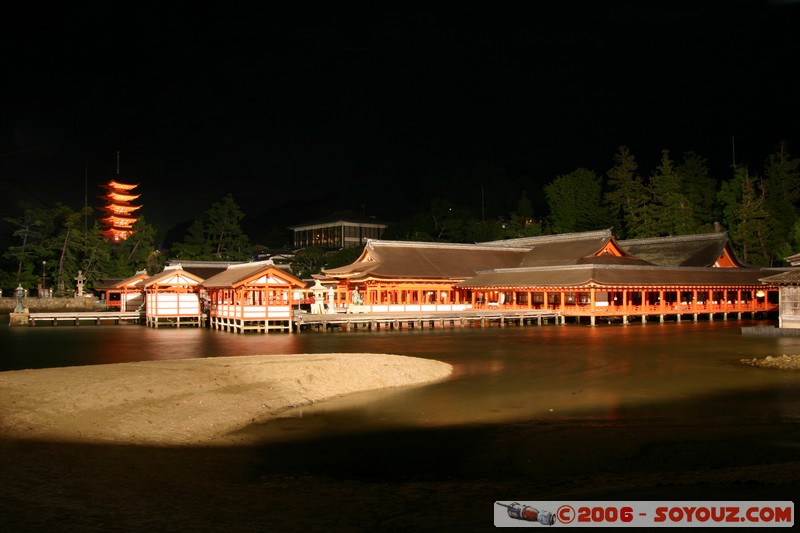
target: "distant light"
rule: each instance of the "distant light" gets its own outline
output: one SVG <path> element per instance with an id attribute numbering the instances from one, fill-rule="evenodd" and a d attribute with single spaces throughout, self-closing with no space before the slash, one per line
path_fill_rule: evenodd
<path id="1" fill-rule="evenodd" d="M 761 298 L 762 298 L 765 296 L 765 292 L 762 290 L 758 290 L 756 293 L 756 297 Z"/>

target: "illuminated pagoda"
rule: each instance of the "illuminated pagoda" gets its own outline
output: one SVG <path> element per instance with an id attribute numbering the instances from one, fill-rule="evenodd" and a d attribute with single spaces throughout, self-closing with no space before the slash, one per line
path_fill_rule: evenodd
<path id="1" fill-rule="evenodd" d="M 106 202 L 102 209 L 106 216 L 100 220 L 106 228 L 101 233 L 110 241 L 118 242 L 126 239 L 134 233 L 133 226 L 138 219 L 132 214 L 142 206 L 131 204 L 141 195 L 132 193 L 139 184 L 127 184 L 112 180 L 105 184 L 101 185 L 107 192 L 101 198 Z"/>

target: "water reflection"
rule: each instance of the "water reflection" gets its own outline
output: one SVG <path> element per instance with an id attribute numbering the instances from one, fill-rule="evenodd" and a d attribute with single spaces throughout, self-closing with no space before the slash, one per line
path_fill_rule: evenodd
<path id="1" fill-rule="evenodd" d="M 660 409 L 661 405 L 691 405 L 695 416 L 705 416 L 705 407 L 692 402 L 704 396 L 741 391 L 774 391 L 774 398 L 757 407 L 736 402 L 713 406 L 716 418 L 759 410 L 794 415 L 798 413 L 794 392 L 800 374 L 758 369 L 738 364 L 741 358 L 800 353 L 800 338 L 747 337 L 740 334 L 741 325 L 755 324 L 732 321 L 611 326 L 540 326 L 493 328 L 461 328 L 407 331 L 305 332 L 301 334 L 240 335 L 197 328 L 157 329 L 134 326 L 0 328 L 0 343 L 3 347 L 2 370 L 168 359 L 292 353 L 390 353 L 438 359 L 454 365 L 453 377 L 441 383 L 398 390 L 370 392 L 287 412 L 269 428 L 257 428 L 277 438 L 284 431 L 296 437 L 299 425 L 290 419 L 303 419 L 303 433 L 316 433 L 323 427 L 359 429 L 382 427 L 424 427 L 531 420 L 576 419 L 618 420 L 626 416 L 685 416 L 684 408 Z M 336 425 L 319 419 L 336 412 Z"/>

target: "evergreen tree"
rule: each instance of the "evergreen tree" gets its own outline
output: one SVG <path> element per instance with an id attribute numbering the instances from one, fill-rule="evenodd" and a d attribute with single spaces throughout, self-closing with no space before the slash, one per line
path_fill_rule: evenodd
<path id="1" fill-rule="evenodd" d="M 313 275 L 319 273 L 323 267 L 324 263 L 324 253 L 318 248 L 311 246 L 300 250 L 296 253 L 290 262 L 291 269 L 295 276 L 302 279 L 309 279 Z"/>
<path id="2" fill-rule="evenodd" d="M 205 226 L 201 219 L 195 219 L 189 227 L 186 234 L 181 242 L 172 245 L 171 255 L 176 259 L 193 260 L 210 260 L 212 257 L 209 240 L 207 239 Z"/>
<path id="3" fill-rule="evenodd" d="M 534 219 L 534 210 L 526 191 L 523 191 L 518 201 L 516 210 L 511 213 L 510 222 L 504 227 L 503 238 L 517 238 L 541 235 L 542 231 L 541 224 Z"/>
<path id="4" fill-rule="evenodd" d="M 13 275 L 9 275 L 5 284 L 16 286 L 20 284 L 27 288 L 33 287 L 42 282 L 42 275 L 37 267 L 44 261 L 51 259 L 50 254 L 44 243 L 47 236 L 48 226 L 47 219 L 51 216 L 45 209 L 23 206 L 23 213 L 21 216 L 5 218 L 11 225 L 14 244 L 10 245 L 3 255 L 4 259 L 12 261 L 15 271 Z"/>
<path id="5" fill-rule="evenodd" d="M 615 219 L 615 225 L 618 229 L 617 235 L 622 238 L 637 236 L 637 229 L 647 224 L 649 216 L 647 191 L 641 176 L 637 173 L 638 164 L 627 146 L 620 146 L 614 157 L 615 166 L 607 172 L 608 180 L 607 184 L 608 190 L 604 197 L 605 202 L 609 207 Z"/>
<path id="6" fill-rule="evenodd" d="M 711 232 L 714 227 L 714 222 L 718 220 L 715 210 L 716 192 L 716 180 L 709 176 L 709 171 L 707 160 L 692 152 L 685 152 L 681 163 L 675 167 L 681 181 L 681 187 L 691 209 L 694 227 L 690 229 L 690 233 Z"/>
<path id="7" fill-rule="evenodd" d="M 682 178 L 675 168 L 670 156 L 669 150 L 663 150 L 661 162 L 649 181 L 648 188 L 651 201 L 650 210 L 652 214 L 651 226 L 643 228 L 649 236 L 685 235 L 693 233 L 696 228 L 692 206 L 684 192 Z"/>
<path id="8" fill-rule="evenodd" d="M 743 262 L 756 265 L 764 265 L 769 263 L 769 254 L 766 249 L 766 220 L 769 214 L 764 205 L 763 188 L 760 184 L 760 180 L 751 178 L 746 167 L 742 166 L 737 166 L 734 171 L 734 177 L 727 182 L 723 182 L 718 198 L 723 208 L 723 219 L 728 229 L 729 234 L 741 257 Z"/>
<path id="9" fill-rule="evenodd" d="M 207 212 L 206 234 L 214 259 L 240 261 L 252 259 L 252 245 L 240 225 L 244 214 L 235 202 L 232 194 L 228 193 L 221 201 L 213 204 Z"/>
<path id="10" fill-rule="evenodd" d="M 117 243 L 109 243 L 111 250 L 111 255 L 106 275 L 114 277 L 127 277 L 139 271 L 145 270 L 152 275 L 163 269 L 163 261 L 161 254 L 156 245 L 156 229 L 145 221 L 145 217 L 140 217 L 133 226 L 134 234 L 124 240 Z"/>
<path id="11" fill-rule="evenodd" d="M 564 233 L 594 230 L 603 227 L 608 227 L 611 221 L 611 216 L 607 209 L 602 205 L 602 183 L 600 177 L 590 170 L 583 168 L 579 168 L 569 174 L 557 176 L 554 181 L 549 184 L 544 188 L 549 208 L 549 216 L 554 233 Z"/>
<path id="12" fill-rule="evenodd" d="M 766 222 L 766 245 L 769 250 L 770 258 L 770 264 L 780 263 L 786 257 L 795 253 L 793 248 L 792 235 L 793 228 L 798 219 L 798 202 L 800 202 L 800 160 L 791 157 L 788 152 L 785 143 L 781 143 L 774 153 L 769 155 L 765 163 L 765 207 L 770 215 Z"/>
<path id="13" fill-rule="evenodd" d="M 81 268 L 81 258 L 86 240 L 83 234 L 83 223 L 84 217 L 82 212 L 74 212 L 71 208 L 58 204 L 55 209 L 51 211 L 54 220 L 53 235 L 48 240 L 47 246 L 52 250 L 55 261 L 52 271 L 53 285 L 52 284 L 53 294 L 60 297 L 71 296 L 74 285 L 74 277 Z"/>
<path id="14" fill-rule="evenodd" d="M 92 227 L 88 229 L 84 243 L 81 264 L 81 270 L 85 280 L 85 288 L 89 290 L 93 289 L 98 280 L 108 275 L 109 269 L 112 262 L 112 244 L 101 233 L 103 228 L 99 222 L 95 221 Z"/>

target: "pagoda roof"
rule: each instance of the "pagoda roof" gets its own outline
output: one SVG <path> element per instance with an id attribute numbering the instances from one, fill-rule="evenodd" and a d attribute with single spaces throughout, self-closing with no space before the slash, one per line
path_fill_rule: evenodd
<path id="1" fill-rule="evenodd" d="M 131 195 L 133 194 L 126 194 L 111 191 L 100 198 L 108 200 L 123 202 L 129 202 L 139 198 L 142 194 Z"/>
<path id="2" fill-rule="evenodd" d="M 114 238 L 115 239 L 126 240 L 129 236 L 133 235 L 134 231 L 130 229 L 126 229 L 113 227 L 101 231 L 100 233 L 108 239 Z"/>
<path id="3" fill-rule="evenodd" d="M 108 182 L 101 185 L 103 187 L 107 189 L 126 190 L 131 190 L 136 188 L 139 184 L 129 184 L 117 181 L 112 179 Z"/>
<path id="4" fill-rule="evenodd" d="M 746 266 L 737 259 L 726 232 L 711 233 L 677 236 L 622 240 L 618 241 L 619 245 L 629 253 L 639 258 L 660 266 L 700 266 L 707 267 L 714 266 L 721 257 L 727 255 L 733 265 L 737 267 Z"/>
<path id="5" fill-rule="evenodd" d="M 116 226 L 128 226 L 136 222 L 139 219 L 135 217 L 129 217 L 113 214 L 112 215 L 99 219 L 101 221 L 108 224 Z"/>
<path id="6" fill-rule="evenodd" d="M 102 210 L 109 213 L 130 213 L 142 207 L 141 205 L 110 204 L 102 206 Z"/>

